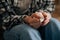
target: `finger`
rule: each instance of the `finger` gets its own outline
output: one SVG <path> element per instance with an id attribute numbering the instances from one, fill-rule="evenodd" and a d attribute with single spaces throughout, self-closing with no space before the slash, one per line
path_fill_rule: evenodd
<path id="1" fill-rule="evenodd" d="M 34 17 L 33 18 L 33 22 L 39 22 L 39 19 Z"/>
<path id="2" fill-rule="evenodd" d="M 49 18 L 47 19 L 51 19 L 51 14 L 49 13 L 43 12 L 43 16 Z"/>
<path id="3" fill-rule="evenodd" d="M 42 12 L 42 15 L 45 17 L 47 17 L 47 14 L 44 12 Z"/>
<path id="4" fill-rule="evenodd" d="M 45 20 L 42 24 L 42 26 L 47 25 L 49 22 L 48 18 L 47 20 Z"/>
<path id="5" fill-rule="evenodd" d="M 42 14 L 41 12 L 36 12 L 30 16 L 35 17 L 39 19 L 44 16 Z"/>
<path id="6" fill-rule="evenodd" d="M 39 17 L 43 16 L 42 13 L 43 12 L 36 12 L 36 13 Z"/>
<path id="7" fill-rule="evenodd" d="M 42 25 L 46 25 L 49 21 L 48 17 L 46 17 L 44 21 L 43 20 Z"/>
<path id="8" fill-rule="evenodd" d="M 24 21 L 28 23 L 31 23 L 32 22 L 32 18 L 30 16 L 26 16 L 28 17 L 24 18 Z"/>
<path id="9" fill-rule="evenodd" d="M 41 16 L 37 14 L 39 13 L 35 13 L 31 15 L 32 18 L 35 17 L 39 19 L 40 17 Z"/>
<path id="10" fill-rule="evenodd" d="M 29 25 L 33 27 L 36 28 L 40 27 L 40 23 L 38 22 L 36 23 L 32 23 Z"/>

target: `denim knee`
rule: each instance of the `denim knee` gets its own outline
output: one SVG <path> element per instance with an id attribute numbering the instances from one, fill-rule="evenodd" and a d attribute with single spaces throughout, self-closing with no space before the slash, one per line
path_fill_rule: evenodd
<path id="1" fill-rule="evenodd" d="M 21 24 L 19 25 L 14 27 L 9 31 L 5 31 L 4 35 L 4 39 L 9 40 L 19 40 L 17 39 L 24 40 L 41 40 L 39 32 L 35 29 L 26 24 Z"/>
<path id="2" fill-rule="evenodd" d="M 57 19 L 53 18 L 51 18 L 50 22 L 46 25 L 45 30 L 45 36 L 46 40 L 60 40 L 60 23 Z"/>
<path id="3" fill-rule="evenodd" d="M 51 17 L 50 24 L 52 25 L 57 28 L 58 28 L 59 31 L 60 29 L 60 21 L 56 20 L 58 19 L 52 18 Z"/>

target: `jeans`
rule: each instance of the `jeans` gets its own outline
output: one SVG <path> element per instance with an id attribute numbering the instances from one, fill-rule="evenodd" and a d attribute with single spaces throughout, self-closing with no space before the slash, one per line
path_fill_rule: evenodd
<path id="1" fill-rule="evenodd" d="M 26 24 L 21 24 L 16 26 L 11 29 L 9 30 L 11 31 L 6 30 L 4 33 L 4 40 L 60 40 L 60 22 L 57 20 L 53 18 L 51 18 L 50 22 L 45 26 L 44 26 L 41 31 L 41 28 L 35 29 Z"/>

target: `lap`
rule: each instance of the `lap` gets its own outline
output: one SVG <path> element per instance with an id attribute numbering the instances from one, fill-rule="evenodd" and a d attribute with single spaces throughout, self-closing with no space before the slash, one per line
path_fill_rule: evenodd
<path id="1" fill-rule="evenodd" d="M 9 31 L 5 31 L 4 35 L 4 39 L 9 40 L 19 40 L 17 39 L 24 40 L 41 40 L 39 32 L 35 29 L 26 24 L 21 24 L 19 25 L 14 27 Z"/>
<path id="2" fill-rule="evenodd" d="M 57 19 L 53 18 L 52 18 L 48 24 L 46 25 L 45 30 L 45 39 L 48 40 L 60 40 L 60 23 Z"/>
<path id="3" fill-rule="evenodd" d="M 60 40 L 60 23 L 57 19 L 53 18 L 51 18 L 50 22 L 46 25 L 44 27 L 40 27 L 38 30 L 40 33 L 43 40 Z"/>
<path id="4" fill-rule="evenodd" d="M 8 40 L 19 40 L 17 39 L 26 40 L 41 40 L 41 38 L 39 32 L 35 29 L 26 24 L 20 24 L 20 25 L 13 27 L 10 31 L 6 31 L 4 34 L 4 38 Z M 42 29 L 40 33 L 44 31 L 45 33 L 44 32 L 45 36 L 45 39 L 48 40 L 59 40 L 60 38 L 60 22 L 57 20 L 53 18 L 52 18 L 48 24 L 44 27 L 43 26 L 43 31 Z M 20 38 L 19 39 L 19 37 L 20 37 Z"/>
<path id="5" fill-rule="evenodd" d="M 60 21 L 56 20 L 58 19 L 53 18 L 52 17 L 50 21 L 46 26 L 47 29 L 52 29 L 52 31 L 55 30 L 60 31 Z"/>

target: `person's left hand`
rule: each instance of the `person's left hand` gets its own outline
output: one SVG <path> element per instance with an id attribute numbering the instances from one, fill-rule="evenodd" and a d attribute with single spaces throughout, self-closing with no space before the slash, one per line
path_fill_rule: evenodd
<path id="1" fill-rule="evenodd" d="M 51 18 L 51 14 L 47 12 L 42 12 L 42 13 L 44 17 L 44 21 L 43 21 L 41 26 L 44 26 L 48 24 Z"/>

